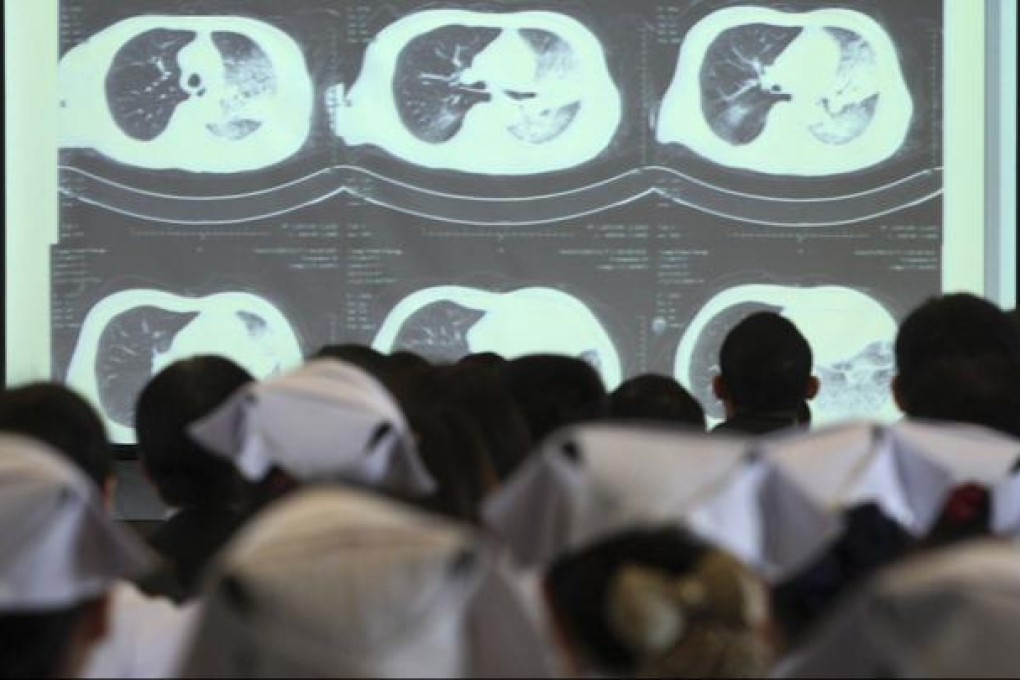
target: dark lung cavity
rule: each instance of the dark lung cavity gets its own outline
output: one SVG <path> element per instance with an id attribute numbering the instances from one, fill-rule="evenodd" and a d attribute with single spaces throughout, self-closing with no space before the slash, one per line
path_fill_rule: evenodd
<path id="1" fill-rule="evenodd" d="M 402 122 L 417 138 L 430 143 L 445 143 L 457 134 L 468 111 L 477 104 L 491 99 L 491 95 L 484 91 L 485 83 L 461 83 L 458 76 L 470 66 L 475 57 L 494 41 L 502 30 L 494 28 L 481 28 L 452 25 L 436 29 L 415 38 L 407 44 L 398 57 L 393 84 L 393 92 Z"/>
<path id="2" fill-rule="evenodd" d="M 746 302 L 730 306 L 710 319 L 697 339 L 692 353 L 690 373 L 687 377 L 688 387 L 704 408 L 707 416 L 719 419 L 725 418 L 725 414 L 714 395 L 711 386 L 712 379 L 719 371 L 719 351 L 726 336 L 738 323 L 751 314 L 765 311 L 777 313 L 781 312 L 782 308 L 758 302 Z"/>
<path id="3" fill-rule="evenodd" d="M 244 325 L 250 338 L 257 339 L 262 337 L 269 333 L 268 323 L 261 317 L 253 313 L 242 311 L 234 312 Z"/>
<path id="4" fill-rule="evenodd" d="M 133 38 L 123 45 L 115 56 L 105 81 L 106 98 L 114 121 L 129 136 L 140 141 L 151 141 L 164 132 L 177 106 L 188 99 L 190 95 L 180 87 L 181 70 L 178 64 L 178 54 L 196 37 L 192 31 L 153 29 Z"/>
<path id="5" fill-rule="evenodd" d="M 741 145 L 754 141 L 763 131 L 769 112 L 776 102 L 791 99 L 789 94 L 764 90 L 758 82 L 762 69 L 773 64 L 776 59 L 801 32 L 801 28 L 772 26 L 764 24 L 749 24 L 723 31 L 710 46 L 704 58 L 700 76 L 702 106 L 710 126 L 716 134 L 732 144 Z"/>
<path id="6" fill-rule="evenodd" d="M 177 313 L 150 306 L 144 306 L 131 309 L 113 318 L 100 335 L 95 369 L 100 402 L 109 419 L 127 427 L 133 427 L 135 401 L 144 385 L 152 377 L 153 359 L 157 354 L 168 352 L 176 335 L 199 314 L 195 313 Z"/>
<path id="7" fill-rule="evenodd" d="M 407 350 L 420 355 L 432 361 L 454 361 L 471 352 L 466 336 L 467 332 L 484 316 L 485 312 L 465 307 L 450 301 L 439 301 L 422 307 L 406 319 L 399 332 L 394 344 L 394 350 Z"/>
<path id="8" fill-rule="evenodd" d="M 261 127 L 262 122 L 241 117 L 243 109 L 252 99 L 277 91 L 277 78 L 271 60 L 259 46 L 249 38 L 238 33 L 217 31 L 212 33 L 212 41 L 223 58 L 228 95 L 221 101 L 224 118 L 224 122 L 208 125 L 209 129 L 216 134 L 234 140 L 244 138 Z"/>

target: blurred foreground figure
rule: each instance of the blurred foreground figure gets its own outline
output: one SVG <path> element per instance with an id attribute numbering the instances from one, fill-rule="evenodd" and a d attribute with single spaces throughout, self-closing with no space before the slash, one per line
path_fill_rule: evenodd
<path id="1" fill-rule="evenodd" d="M 204 595 L 206 603 L 185 675 L 191 677 L 532 677 L 546 674 L 540 643 L 522 609 L 515 609 L 513 595 L 488 544 L 473 529 L 361 491 L 325 486 L 297 491 L 268 508 L 241 531 L 222 556 Z"/>
<path id="2" fill-rule="evenodd" d="M 631 529 L 558 558 L 546 574 L 545 587 L 554 621 L 576 673 L 584 677 L 746 678 L 765 676 L 771 660 L 768 628 L 766 591 L 762 583 L 736 559 L 673 526 Z"/>
<path id="3" fill-rule="evenodd" d="M 779 671 L 779 677 L 844 677 L 867 678 L 909 677 L 1016 677 L 1020 664 L 1020 645 L 1017 641 L 1020 628 L 1020 546 L 984 538 L 918 556 L 884 571 L 822 626 L 797 656 L 787 661 Z"/>
<path id="4" fill-rule="evenodd" d="M 107 635 L 109 596 L 120 579 L 137 576 L 147 564 L 142 546 L 107 517 L 94 484 L 47 446 L 29 439 L 0 434 L 0 677 L 67 677 L 79 674 L 92 647 Z"/>

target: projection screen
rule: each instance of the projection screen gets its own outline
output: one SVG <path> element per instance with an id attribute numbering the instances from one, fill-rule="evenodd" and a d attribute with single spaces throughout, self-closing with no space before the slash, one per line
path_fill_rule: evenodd
<path id="1" fill-rule="evenodd" d="M 359 0 L 28 0 L 4 3 L 7 66 L 6 383 L 55 378 L 91 399 L 117 442 L 131 443 L 134 399 L 149 377 L 173 360 L 204 352 L 230 356 L 261 379 L 289 369 L 322 345 L 349 341 L 449 362 L 471 352 L 568 354 L 591 362 L 610 388 L 641 372 L 672 374 L 700 399 L 713 419 L 722 415 L 708 388 L 721 338 L 747 312 L 773 309 L 791 318 L 811 341 L 823 387 L 814 407 L 815 422 L 898 417 L 888 392 L 896 324 L 911 308 L 940 290 L 986 291 L 989 272 L 1003 269 L 986 257 L 986 212 L 985 6 L 977 1 L 900 0 L 427 2 Z"/>

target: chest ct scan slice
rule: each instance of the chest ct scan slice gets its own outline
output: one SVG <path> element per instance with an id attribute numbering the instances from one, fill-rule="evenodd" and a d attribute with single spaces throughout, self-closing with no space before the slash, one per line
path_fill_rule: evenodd
<path id="1" fill-rule="evenodd" d="M 67 382 L 92 401 L 102 414 L 113 442 L 133 443 L 134 405 L 141 390 L 152 376 L 174 361 L 201 354 L 214 354 L 229 357 L 259 380 L 300 365 L 303 357 L 298 340 L 289 322 L 276 307 L 264 299 L 249 293 L 229 292 L 200 297 L 186 297 L 155 290 L 133 289 L 115 293 L 97 303 L 87 314 L 69 365 Z"/>
<path id="2" fill-rule="evenodd" d="M 298 151 L 309 136 L 314 99 L 313 86 L 302 51 L 289 35 L 264 22 L 236 16 L 144 16 L 121 20 L 68 51 L 59 63 L 59 140 L 63 148 L 91 148 L 120 163 L 146 169 L 171 169 L 207 173 L 233 173 L 261 169 L 283 161 Z"/>
<path id="3" fill-rule="evenodd" d="M 603 326 L 587 306 L 575 297 L 552 288 L 538 287 L 524 288 L 504 293 L 496 293 L 463 286 L 438 286 L 417 291 L 401 300 L 386 317 L 372 344 L 375 349 L 386 353 L 402 350 L 411 351 L 433 361 L 451 362 L 471 353 L 494 352 L 508 359 L 538 353 L 562 354 L 583 359 L 597 369 L 609 390 L 623 380 L 620 360 L 614 344 Z"/>
<path id="4" fill-rule="evenodd" d="M 592 32 L 575 19 L 553 12 L 486 13 L 460 10 L 427 10 L 409 15 L 383 29 L 369 44 L 359 76 L 353 86 L 337 85 L 326 95 L 334 132 L 349 146 L 372 144 L 414 165 L 480 174 L 527 175 L 574 167 L 595 158 L 608 147 L 622 119 L 621 95 L 610 75 L 602 47 Z"/>
<path id="5" fill-rule="evenodd" d="M 862 170 L 892 157 L 903 146 L 915 111 L 895 47 L 885 30 L 874 19 L 854 10 L 826 9 L 795 13 L 756 7 L 739 6 L 716 11 L 693 26 L 683 41 L 674 78 L 666 94 L 658 116 L 656 138 L 662 144 L 679 143 L 717 164 L 763 173 L 802 176 L 821 176 Z"/>
<path id="6" fill-rule="evenodd" d="M 814 361 L 813 371 L 821 383 L 819 394 L 810 403 L 813 425 L 860 419 L 887 422 L 900 417 L 891 396 L 890 382 L 895 372 L 894 343 L 897 327 L 896 321 L 883 305 L 864 293 L 841 286 L 794 287 L 766 284 L 736 286 L 717 294 L 696 314 L 681 340 L 675 359 L 674 374 L 701 403 L 713 425 L 725 417 L 722 405 L 711 392 L 711 379 L 719 373 L 718 358 L 721 345 L 729 331 L 750 314 L 762 311 L 779 313 L 793 322 L 811 345 Z"/>

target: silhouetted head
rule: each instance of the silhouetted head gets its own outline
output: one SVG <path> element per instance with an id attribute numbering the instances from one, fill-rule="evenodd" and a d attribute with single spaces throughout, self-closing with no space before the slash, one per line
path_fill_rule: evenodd
<path id="1" fill-rule="evenodd" d="M 186 430 L 189 425 L 212 412 L 239 388 L 253 380 L 249 373 L 231 360 L 220 356 L 204 355 L 178 361 L 166 367 L 150 380 L 138 398 L 135 419 L 139 456 L 143 466 L 165 503 L 176 507 L 206 504 L 231 503 L 237 501 L 243 486 L 237 471 L 229 461 L 212 453 L 193 439 Z"/>
<path id="2" fill-rule="evenodd" d="M 508 361 L 499 368 L 500 378 L 528 423 L 532 439 L 536 444 L 553 431 L 568 424 L 603 418 L 608 410 L 608 395 L 600 376 L 590 364 L 581 359 L 560 355 L 531 355 Z"/>
<path id="3" fill-rule="evenodd" d="M 957 293 L 930 299 L 909 314 L 900 326 L 895 345 L 897 368 L 893 389 L 898 405 L 908 416 L 975 423 L 1020 436 L 1020 330 L 1009 315 L 990 302 L 971 294 Z"/>
<path id="4" fill-rule="evenodd" d="M 662 421 L 690 425 L 703 430 L 707 425 L 704 411 L 701 405 L 681 384 L 671 377 L 653 374 L 644 374 L 625 381 L 610 394 L 609 409 L 609 416 L 614 419 L 633 419 Z"/>
<path id="5" fill-rule="evenodd" d="M 501 365 L 507 361 L 504 357 L 494 352 L 480 352 L 465 355 L 457 361 L 457 365 L 464 365 L 481 366 L 493 370 L 497 370 Z"/>
<path id="6" fill-rule="evenodd" d="M 799 412 L 805 400 L 815 397 L 819 382 L 811 374 L 813 363 L 812 351 L 806 339 L 791 321 L 773 312 L 758 312 L 745 318 L 728 333 L 722 344 L 719 357 L 720 373 L 713 385 L 717 396 L 736 413 L 752 413 Z"/>
<path id="7" fill-rule="evenodd" d="M 0 430 L 23 434 L 49 444 L 85 473 L 100 489 L 104 489 L 113 476 L 112 452 L 101 417 L 85 399 L 67 387 L 56 383 L 40 382 L 6 390 L 0 397 Z"/>

